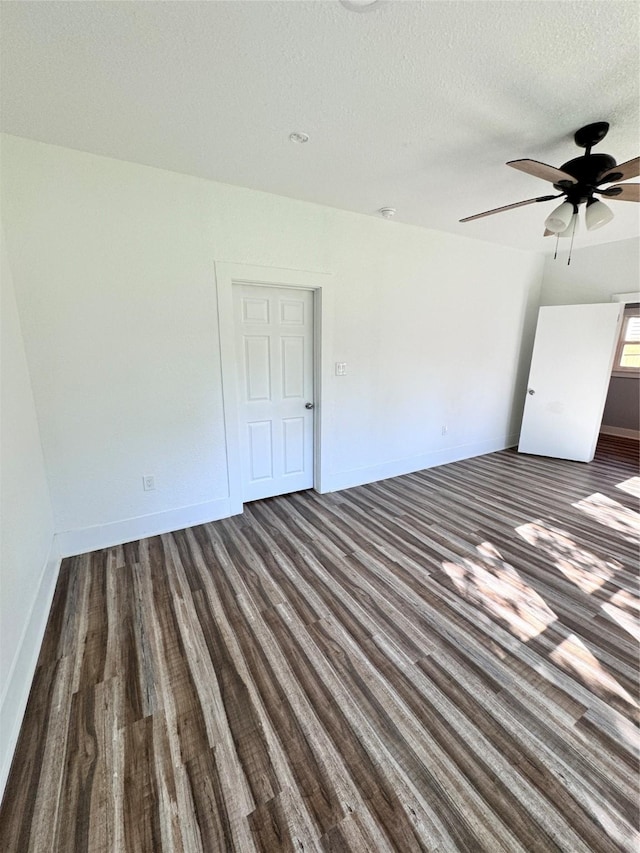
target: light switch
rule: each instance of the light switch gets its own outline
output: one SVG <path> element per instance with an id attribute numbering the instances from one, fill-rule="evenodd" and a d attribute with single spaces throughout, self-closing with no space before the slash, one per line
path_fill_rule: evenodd
<path id="1" fill-rule="evenodd" d="M 346 362 L 336 362 L 335 368 L 335 372 L 337 376 L 342 376 L 346 375 L 347 371 L 347 366 Z"/>

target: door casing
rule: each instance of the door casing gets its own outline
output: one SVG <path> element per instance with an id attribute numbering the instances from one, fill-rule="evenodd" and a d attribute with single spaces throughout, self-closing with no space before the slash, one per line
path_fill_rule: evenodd
<path id="1" fill-rule="evenodd" d="M 238 404 L 237 395 L 237 365 L 234 336 L 233 284 L 247 284 L 255 286 L 302 289 L 313 291 L 314 320 L 314 490 L 322 493 L 323 465 L 322 452 L 323 440 L 323 376 L 327 376 L 330 331 L 329 322 L 331 302 L 331 274 L 224 262 L 216 262 L 215 268 L 221 367 L 229 502 L 230 514 L 240 514 L 243 510 Z"/>

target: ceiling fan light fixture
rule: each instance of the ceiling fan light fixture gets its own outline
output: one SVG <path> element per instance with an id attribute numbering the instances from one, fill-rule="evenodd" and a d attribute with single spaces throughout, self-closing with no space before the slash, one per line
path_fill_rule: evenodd
<path id="1" fill-rule="evenodd" d="M 350 11 L 355 12 L 365 12 L 369 11 L 379 4 L 380 0 L 340 0 L 341 5 Z"/>
<path id="2" fill-rule="evenodd" d="M 550 213 L 545 222 L 546 229 L 554 233 L 559 233 L 564 231 L 568 228 L 574 214 L 574 205 L 565 201 Z"/>
<path id="3" fill-rule="evenodd" d="M 560 238 L 571 238 L 575 233 L 577 231 L 579 219 L 578 218 L 578 212 L 576 211 L 572 216 L 566 229 L 565 229 L 556 235 Z"/>
<path id="4" fill-rule="evenodd" d="M 585 215 L 586 229 L 591 231 L 601 227 L 611 221 L 614 215 L 610 208 L 602 202 L 596 199 L 591 198 L 587 203 Z"/>

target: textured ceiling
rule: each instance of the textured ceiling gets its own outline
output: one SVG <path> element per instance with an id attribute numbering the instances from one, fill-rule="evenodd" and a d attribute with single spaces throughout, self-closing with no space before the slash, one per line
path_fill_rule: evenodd
<path id="1" fill-rule="evenodd" d="M 573 131 L 587 123 L 606 119 L 612 128 L 599 149 L 621 162 L 639 154 L 639 5 L 634 2 L 561 0 L 448 2 L 387 0 L 364 14 L 351 13 L 335 0 L 209 2 L 5 2 L 1 3 L 2 130 L 15 135 L 368 214 L 387 204 L 398 209 L 396 220 L 526 249 L 548 251 L 555 240 L 542 238 L 542 222 L 554 202 L 522 208 L 467 224 L 457 224 L 461 217 L 553 191 L 550 184 L 504 166 L 507 160 L 529 157 L 558 166 L 581 153 L 573 144 Z M 600 230 L 575 237 L 579 246 L 637 236 L 640 204 L 611 201 L 616 219 Z M 288 141 L 290 131 L 306 131 L 311 141 L 301 146 Z"/>

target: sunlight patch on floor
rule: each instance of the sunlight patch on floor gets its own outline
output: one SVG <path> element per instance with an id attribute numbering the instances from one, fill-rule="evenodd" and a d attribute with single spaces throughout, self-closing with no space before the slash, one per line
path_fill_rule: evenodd
<path id="1" fill-rule="evenodd" d="M 610 808 L 603 804 L 602 798 L 595 795 L 590 792 L 585 797 L 585 803 L 590 811 L 598 822 L 602 825 L 613 840 L 618 844 L 620 849 L 632 851 L 639 849 L 639 837 L 637 832 L 632 828 L 621 823 L 612 812 Z"/>
<path id="2" fill-rule="evenodd" d="M 542 597 L 522 580 L 518 572 L 508 563 L 502 562 L 498 565 L 487 566 L 464 558 L 460 563 L 443 562 L 442 567 L 462 596 L 507 626 L 509 631 L 523 641 L 528 641 L 542 632 L 557 619 L 556 615 L 547 605 Z M 484 543 L 480 547 L 486 550 L 489 543 Z"/>
<path id="3" fill-rule="evenodd" d="M 640 514 L 599 493 L 594 493 L 585 499 L 572 505 L 588 515 L 596 521 L 621 533 L 627 541 L 636 542 L 640 537 Z"/>
<path id="4" fill-rule="evenodd" d="M 495 545 L 489 542 L 484 542 L 477 546 L 477 550 L 482 557 L 491 560 L 497 560 L 504 564 L 504 561 L 502 555 Z"/>
<path id="5" fill-rule="evenodd" d="M 636 497 L 640 498 L 640 476 L 634 476 L 616 485 L 616 488 Z"/>
<path id="6" fill-rule="evenodd" d="M 621 590 L 611 597 L 609 604 L 602 604 L 602 610 L 612 619 L 640 643 L 640 601 L 636 596 L 625 590 Z"/>
<path id="7" fill-rule="evenodd" d="M 638 708 L 638 704 L 630 694 L 619 684 L 617 680 L 602 667 L 596 658 L 579 638 L 571 634 L 551 652 L 550 656 L 554 663 L 578 679 L 597 695 L 604 697 L 615 695 L 634 708 Z"/>
<path id="8" fill-rule="evenodd" d="M 573 583 L 586 594 L 591 594 L 612 578 L 622 567 L 618 562 L 605 561 L 576 544 L 567 533 L 538 520 L 519 526 L 515 531 L 530 544 L 546 552 L 553 561 L 555 566 Z"/>

